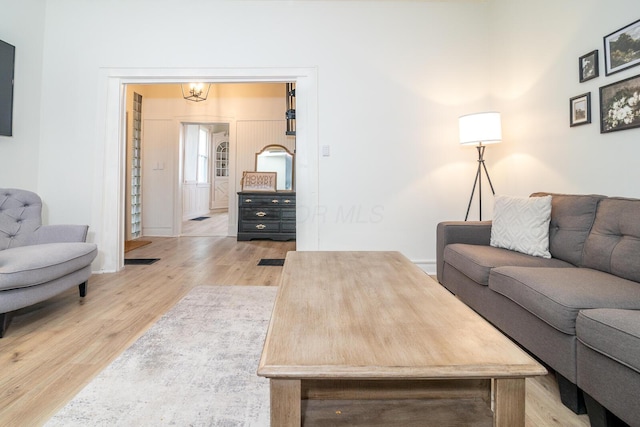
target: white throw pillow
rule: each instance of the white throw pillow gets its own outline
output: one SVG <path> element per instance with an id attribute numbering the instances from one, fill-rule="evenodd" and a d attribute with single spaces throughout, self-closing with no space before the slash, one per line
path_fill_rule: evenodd
<path id="1" fill-rule="evenodd" d="M 495 199 L 490 245 L 495 247 L 504 248 L 543 258 L 552 258 L 549 249 L 549 228 L 552 196 L 536 197 L 517 197 L 498 195 Z"/>

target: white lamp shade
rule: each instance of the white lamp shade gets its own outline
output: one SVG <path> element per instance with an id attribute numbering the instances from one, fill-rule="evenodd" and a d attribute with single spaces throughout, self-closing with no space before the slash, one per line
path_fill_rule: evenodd
<path id="1" fill-rule="evenodd" d="M 500 112 L 485 112 L 466 115 L 459 117 L 459 133 L 460 143 L 464 145 L 481 143 L 486 144 L 498 143 L 502 141 L 501 120 Z"/>

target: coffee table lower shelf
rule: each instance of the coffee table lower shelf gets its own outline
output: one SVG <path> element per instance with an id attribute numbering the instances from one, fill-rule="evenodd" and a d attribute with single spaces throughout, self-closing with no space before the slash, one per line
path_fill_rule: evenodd
<path id="1" fill-rule="evenodd" d="M 303 400 L 301 410 L 302 420 L 301 425 L 305 427 L 322 427 L 361 426 L 374 427 L 389 426 L 418 427 L 438 427 L 454 425 L 476 427 L 491 427 L 493 423 L 493 414 L 486 402 L 481 399 L 404 399 L 386 400 Z"/>
<path id="2" fill-rule="evenodd" d="M 280 427 L 359 426 L 467 426 L 478 427 L 482 426 L 507 427 L 524 426 L 525 378 L 479 379 L 397 380 L 315 379 L 270 379 L 271 398 L 271 425 Z"/>

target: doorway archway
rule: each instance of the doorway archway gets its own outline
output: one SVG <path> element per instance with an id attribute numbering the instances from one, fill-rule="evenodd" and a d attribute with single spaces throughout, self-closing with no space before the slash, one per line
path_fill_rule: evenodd
<path id="1" fill-rule="evenodd" d="M 124 84 L 184 83 L 196 79 L 203 82 L 220 83 L 240 82 L 245 83 L 296 82 L 296 146 L 297 223 L 297 250 L 317 250 L 319 246 L 318 207 L 318 139 L 317 72 L 316 68 L 196 69 L 109 69 L 101 69 L 100 83 L 103 89 L 100 93 L 99 104 L 102 108 L 98 115 L 97 134 L 96 178 L 94 182 L 94 206 L 100 206 L 94 210 L 93 223 L 101 225 L 95 234 L 95 241 L 100 249 L 100 272 L 116 272 L 123 267 L 124 229 L 123 201 L 126 141 L 125 126 Z"/>

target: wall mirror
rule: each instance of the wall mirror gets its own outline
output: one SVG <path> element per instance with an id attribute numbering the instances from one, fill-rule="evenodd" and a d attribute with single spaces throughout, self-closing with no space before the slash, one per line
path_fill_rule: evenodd
<path id="1" fill-rule="evenodd" d="M 256 153 L 256 159 L 255 170 L 258 172 L 277 172 L 277 190 L 293 190 L 294 155 L 285 147 L 281 145 L 274 144 L 265 146 L 260 152 Z"/>

